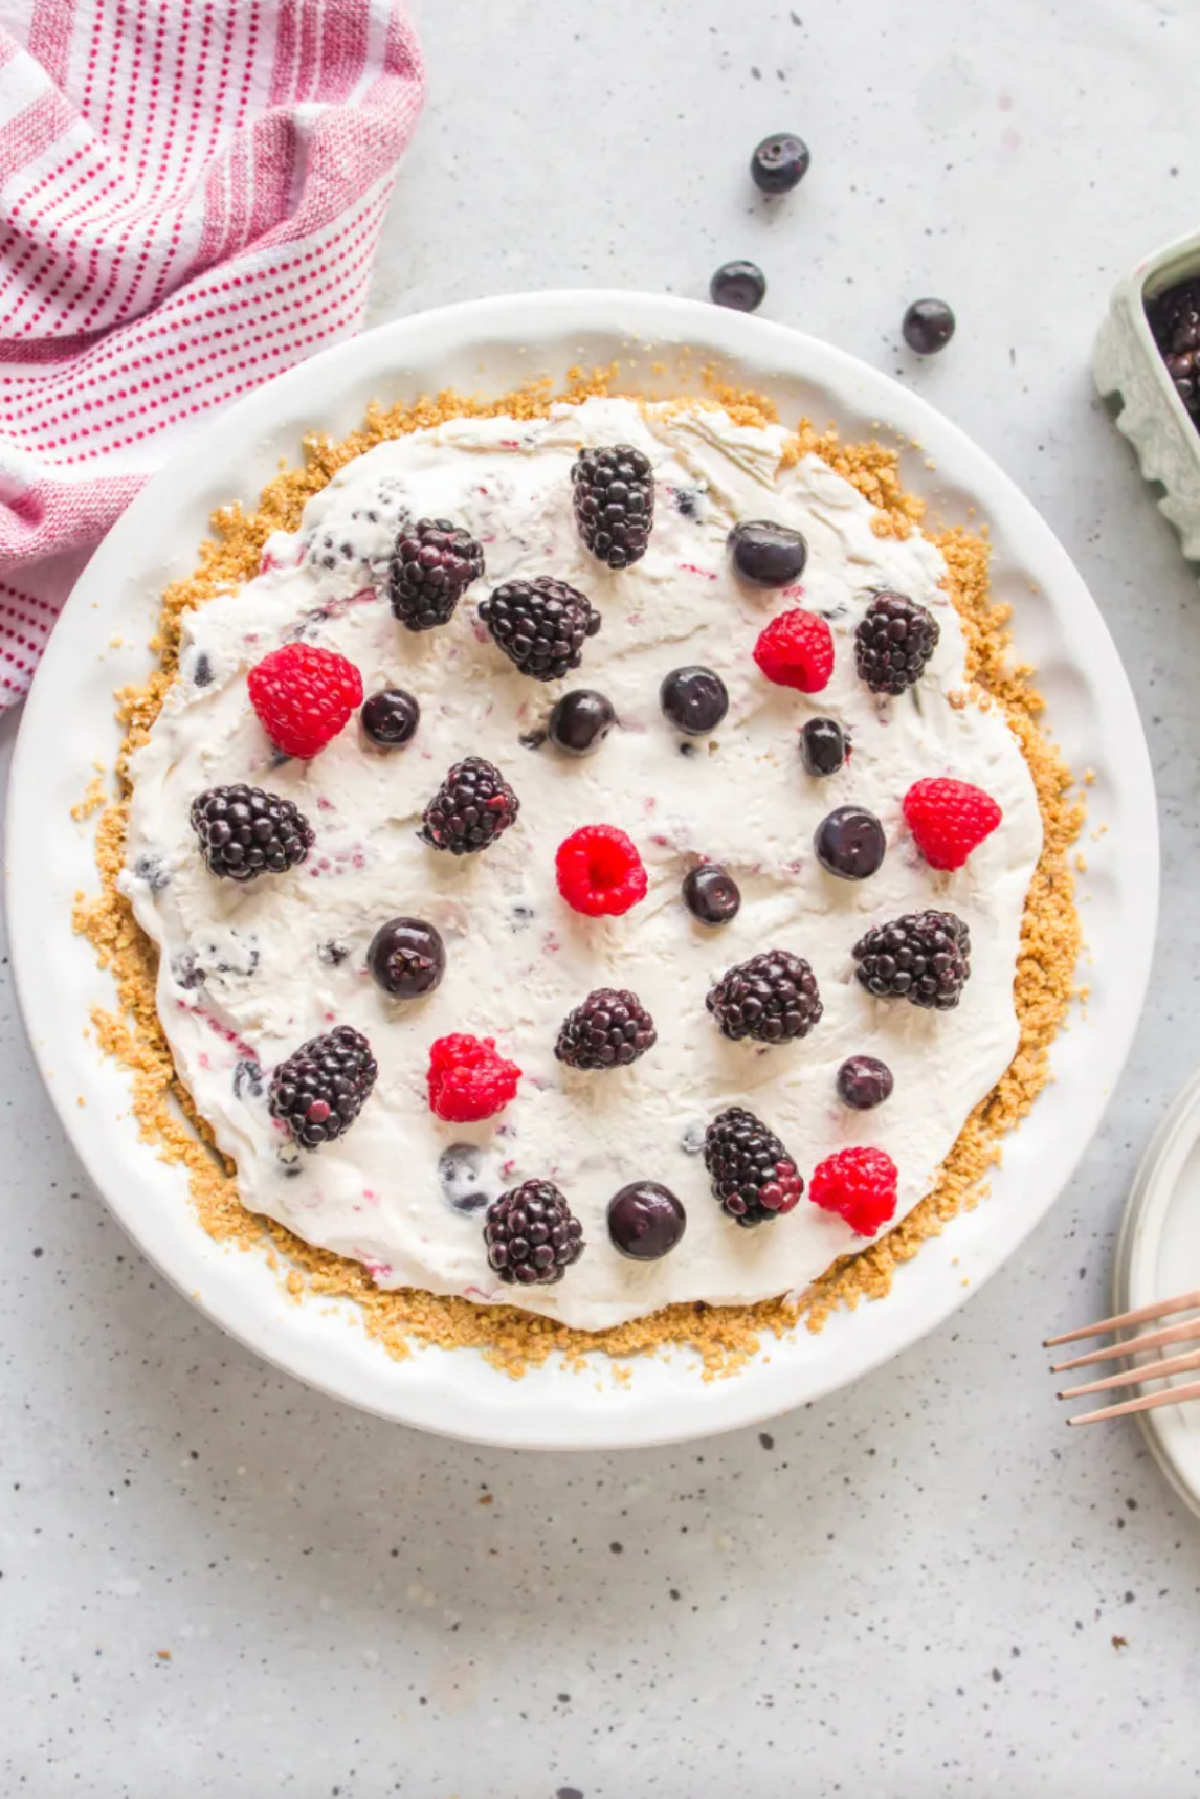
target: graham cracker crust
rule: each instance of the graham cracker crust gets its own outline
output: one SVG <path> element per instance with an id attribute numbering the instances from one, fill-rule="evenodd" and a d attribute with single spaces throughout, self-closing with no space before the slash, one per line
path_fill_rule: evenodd
<path id="1" fill-rule="evenodd" d="M 318 435 L 306 440 L 303 466 L 280 469 L 249 513 L 234 504 L 215 513 L 194 574 L 166 589 L 153 647 L 160 664 L 146 685 L 116 695 L 124 736 L 114 769 L 116 797 L 105 802 L 99 780 L 90 781 L 76 817 L 105 805 L 94 836 L 99 894 L 77 894 L 73 921 L 115 979 L 116 1005 L 91 1013 L 94 1041 L 129 1071 L 140 1136 L 167 1162 L 185 1166 L 198 1221 L 214 1239 L 265 1254 L 294 1299 L 351 1299 L 368 1334 L 398 1359 L 420 1346 L 474 1347 L 501 1370 L 518 1377 L 556 1351 L 580 1369 L 595 1351 L 619 1359 L 681 1345 L 697 1352 L 705 1378 L 732 1373 L 761 1350 L 764 1334 L 781 1337 L 801 1323 L 817 1332 L 833 1310 L 887 1295 L 895 1271 L 961 1210 L 973 1207 L 987 1191 L 987 1175 L 1001 1158 L 1001 1138 L 1023 1118 L 1050 1077 L 1049 1050 L 1071 1004 L 1081 933 L 1068 854 L 1085 816 L 1070 770 L 1040 727 L 1043 704 L 1030 668 L 1011 661 L 1007 610 L 990 599 L 987 537 L 958 528 L 927 533 L 946 559 L 950 592 L 966 635 L 969 688 L 956 702 L 1000 706 L 1022 748 L 1036 788 L 1044 829 L 1044 849 L 1027 896 L 1014 992 L 1021 1034 L 1017 1054 L 993 1090 L 969 1116 L 931 1192 L 886 1238 L 834 1264 L 794 1306 L 780 1299 L 739 1307 L 680 1304 L 606 1331 L 587 1334 L 505 1305 L 489 1306 L 415 1290 L 380 1292 L 360 1264 L 308 1245 L 281 1226 L 242 1206 L 233 1163 L 220 1154 L 177 1071 L 154 1004 L 158 951 L 140 929 L 115 882 L 125 860 L 130 755 L 145 741 L 176 674 L 182 614 L 258 573 L 263 543 L 274 531 L 296 529 L 305 504 L 341 467 L 381 441 L 460 416 L 543 417 L 557 399 L 573 403 L 612 391 L 617 369 L 572 373 L 560 394 L 544 381 L 488 401 L 449 392 L 388 410 L 371 407 L 361 428 L 338 443 Z M 880 536 L 908 537 L 921 524 L 925 505 L 902 489 L 897 452 L 877 442 L 843 443 L 833 427 L 822 432 L 802 421 L 785 451 L 785 463 L 813 451 L 856 487 L 876 509 L 873 527 Z M 771 401 L 709 380 L 707 398 L 680 400 L 680 406 L 720 406 L 745 425 L 778 422 Z"/>

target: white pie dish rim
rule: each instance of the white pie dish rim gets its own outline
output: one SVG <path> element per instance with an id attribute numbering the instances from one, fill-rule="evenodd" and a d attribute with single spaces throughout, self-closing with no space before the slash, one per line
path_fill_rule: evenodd
<path id="1" fill-rule="evenodd" d="M 17 987 L 37 1059 L 68 1133 L 97 1184 L 142 1249 L 203 1311 L 271 1361 L 334 1395 L 398 1420 L 479 1441 L 531 1447 L 608 1447 L 679 1440 L 758 1421 L 844 1384 L 904 1348 L 947 1315 L 1019 1245 L 1069 1177 L 1098 1122 L 1124 1060 L 1145 992 L 1157 905 L 1157 828 L 1148 755 L 1126 676 L 1084 583 L 1033 508 L 970 440 L 915 396 L 847 355 L 777 325 L 675 299 L 614 292 L 566 292 L 482 300 L 396 322 L 334 349 L 241 400 L 176 456 L 137 499 L 96 554 L 69 601 L 27 702 L 10 788 L 7 895 Z M 1075 769 L 1093 769 L 1092 817 L 1110 830 L 1089 848 L 1084 915 L 1092 961 L 1089 1011 L 1056 1046 L 1055 1082 L 1008 1145 L 992 1198 L 958 1220 L 900 1273 L 889 1299 L 775 1344 L 730 1379 L 704 1383 L 684 1353 L 634 1362 L 628 1384 L 547 1365 L 514 1383 L 470 1351 L 423 1351 L 400 1363 L 323 1303 L 296 1306 L 260 1256 L 220 1247 L 202 1231 L 187 1203 L 183 1176 L 138 1139 L 125 1077 L 83 1034 L 91 1004 L 113 1004 L 111 981 L 69 927 L 74 892 L 95 888 L 90 829 L 67 820 L 98 756 L 109 764 L 117 741 L 111 694 L 150 670 L 149 633 L 160 587 L 190 569 L 212 508 L 236 496 L 249 501 L 309 428 L 339 436 L 356 425 L 369 398 L 388 400 L 446 386 L 500 392 L 529 377 L 617 359 L 633 371 L 682 354 L 779 398 L 784 417 L 834 415 L 848 440 L 885 428 L 922 446 L 905 464 L 905 480 L 954 520 L 974 506 L 992 529 L 997 597 L 1014 601 L 1019 654 L 1038 664 L 1052 726 Z"/>

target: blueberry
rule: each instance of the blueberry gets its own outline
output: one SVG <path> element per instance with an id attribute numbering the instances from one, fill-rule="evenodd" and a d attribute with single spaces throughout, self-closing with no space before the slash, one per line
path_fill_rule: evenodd
<path id="1" fill-rule="evenodd" d="M 489 1160 L 483 1150 L 469 1143 L 456 1143 L 443 1150 L 438 1163 L 438 1176 L 446 1200 L 453 1209 L 469 1214 L 479 1211 L 495 1197 L 498 1190 L 496 1183 L 489 1177 Z"/>
<path id="2" fill-rule="evenodd" d="M 803 763 L 808 774 L 817 777 L 832 775 L 841 769 L 847 756 L 847 742 L 841 726 L 831 718 L 820 717 L 808 720 L 800 731 L 800 746 Z"/>
<path id="3" fill-rule="evenodd" d="M 420 716 L 420 706 L 416 698 L 404 690 L 385 688 L 369 696 L 360 709 L 360 720 L 364 733 L 373 744 L 386 750 L 402 747 L 412 740 L 418 727 Z"/>
<path id="4" fill-rule="evenodd" d="M 881 823 L 871 812 L 859 806 L 847 805 L 834 810 L 819 824 L 814 840 L 817 858 L 829 872 L 845 879 L 860 880 L 873 875 L 883 863 L 886 847 L 885 835 Z"/>
<path id="5" fill-rule="evenodd" d="M 766 282 L 760 269 L 749 261 L 735 261 L 723 265 L 713 274 L 710 284 L 710 294 L 713 301 L 720 306 L 744 312 L 751 312 L 757 309 L 765 296 Z"/>
<path id="6" fill-rule="evenodd" d="M 178 985 L 186 990 L 193 990 L 204 984 L 206 977 L 204 969 L 200 965 L 195 949 L 187 949 L 178 953 L 173 959 L 171 965 L 172 974 Z"/>
<path id="7" fill-rule="evenodd" d="M 729 534 L 728 543 L 737 573 L 754 584 L 766 587 L 779 587 L 795 582 L 803 572 L 807 559 L 807 542 L 800 531 L 772 521 L 753 520 L 740 522 Z"/>
<path id="8" fill-rule="evenodd" d="M 147 884 L 152 892 L 163 892 L 171 883 L 171 873 L 164 866 L 160 857 L 150 852 L 143 852 L 136 858 L 133 868 L 133 875 Z"/>
<path id="9" fill-rule="evenodd" d="M 261 1098 L 264 1088 L 263 1069 L 257 1061 L 245 1057 L 237 1063 L 233 1077 L 233 1089 L 236 1097 L 240 1099 Z"/>
<path id="10" fill-rule="evenodd" d="M 715 729 L 727 715 L 729 704 L 728 690 L 720 677 L 711 670 L 698 666 L 687 666 L 672 671 L 664 678 L 660 690 L 660 701 L 665 715 L 676 728 L 688 736 L 703 736 Z"/>
<path id="11" fill-rule="evenodd" d="M 350 945 L 331 939 L 318 947 L 317 954 L 320 961 L 330 966 L 338 966 L 351 955 Z"/>
<path id="12" fill-rule="evenodd" d="M 203 688 L 212 683 L 213 675 L 211 664 L 208 655 L 200 651 L 196 656 L 192 670 L 192 682 L 198 688 Z"/>
<path id="13" fill-rule="evenodd" d="M 790 191 L 798 185 L 808 170 L 810 159 L 809 151 L 804 141 L 794 134 L 782 133 L 769 136 L 760 142 L 753 154 L 750 167 L 753 179 L 762 192 L 769 195 L 776 195 Z"/>
<path id="14" fill-rule="evenodd" d="M 725 869 L 708 863 L 694 869 L 687 875 L 683 884 L 683 897 L 688 908 L 697 919 L 710 925 L 723 923 L 733 918 L 740 908 L 740 893 L 736 883 Z"/>
<path id="15" fill-rule="evenodd" d="M 945 347 L 954 334 L 956 323 L 954 313 L 944 301 L 934 298 L 925 298 L 913 302 L 905 313 L 902 330 L 905 340 L 910 349 L 921 355 L 935 354 Z"/>
<path id="16" fill-rule="evenodd" d="M 527 930 L 532 923 L 535 915 L 534 906 L 519 901 L 510 908 L 510 928 L 517 933 Z"/>
<path id="17" fill-rule="evenodd" d="M 846 1106 L 857 1111 L 870 1110 L 887 1100 L 893 1089 L 893 1076 L 889 1067 L 882 1061 L 866 1055 L 856 1055 L 845 1060 L 838 1069 L 836 1080 L 838 1094 Z"/>
<path id="18" fill-rule="evenodd" d="M 609 1203 L 606 1217 L 610 1239 L 620 1254 L 632 1259 L 657 1260 L 669 1253 L 683 1238 L 686 1228 L 686 1215 L 683 1205 L 668 1188 L 654 1181 L 639 1181 L 624 1186 Z"/>
<path id="19" fill-rule="evenodd" d="M 596 691 L 583 689 L 569 692 L 557 701 L 550 715 L 548 734 L 555 746 L 570 756 L 583 757 L 596 753 L 617 718 L 614 709 L 606 696 Z"/>
<path id="20" fill-rule="evenodd" d="M 419 919 L 408 917 L 397 917 L 382 925 L 373 938 L 367 952 L 367 967 L 378 985 L 388 994 L 402 998 L 419 997 L 436 989 L 444 976 L 446 964 L 445 946 L 439 932 L 431 925 Z"/>
<path id="21" fill-rule="evenodd" d="M 681 1148 L 685 1154 L 694 1156 L 702 1153 L 706 1145 L 707 1137 L 707 1123 L 703 1120 L 695 1120 L 686 1127 L 681 1138 Z"/>

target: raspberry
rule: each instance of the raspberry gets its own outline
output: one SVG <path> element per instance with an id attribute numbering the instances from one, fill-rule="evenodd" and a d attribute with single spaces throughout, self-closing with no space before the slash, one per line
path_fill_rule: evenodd
<path id="1" fill-rule="evenodd" d="M 795 608 L 781 614 L 770 622 L 759 635 L 753 651 L 754 660 L 760 670 L 772 683 L 807 693 L 817 693 L 827 685 L 834 666 L 834 648 L 832 634 L 826 621 L 818 615 Z"/>
<path id="2" fill-rule="evenodd" d="M 616 571 L 638 561 L 645 553 L 653 518 L 654 493 L 650 461 L 640 450 L 623 443 L 611 448 L 582 450 L 572 469 L 575 519 L 584 545 L 596 558 Z"/>
<path id="3" fill-rule="evenodd" d="M 455 1033 L 436 1040 L 431 1044 L 427 1082 L 430 1108 L 437 1117 L 450 1122 L 475 1122 L 492 1116 L 503 1109 L 515 1095 L 522 1070 L 497 1052 L 493 1039 Z"/>
<path id="4" fill-rule="evenodd" d="M 855 632 L 855 655 L 858 674 L 872 692 L 900 694 L 915 683 L 924 671 L 939 641 L 940 626 L 927 608 L 892 590 L 881 590 L 874 595 Z"/>
<path id="5" fill-rule="evenodd" d="M 725 1212 L 741 1227 L 755 1226 L 794 1209 L 803 1194 L 804 1184 L 793 1160 L 778 1137 L 749 1110 L 733 1106 L 720 1113 L 707 1127 L 704 1143 L 704 1155 L 714 1195 Z"/>
<path id="6" fill-rule="evenodd" d="M 292 801 L 240 783 L 207 789 L 192 802 L 191 817 L 206 867 L 212 874 L 245 883 L 264 873 L 282 873 L 304 861 L 314 841 L 313 827 Z"/>
<path id="7" fill-rule="evenodd" d="M 637 849 L 626 833 L 611 825 L 582 826 L 561 843 L 556 854 L 556 875 L 559 892 L 573 909 L 588 916 L 621 915 L 646 896 L 648 883 L 646 873 Z"/>
<path id="8" fill-rule="evenodd" d="M 452 766 L 437 793 L 424 810 L 420 837 L 431 847 L 458 855 L 480 852 L 488 847 L 518 818 L 519 800 L 498 769 L 483 758 L 472 756 Z"/>
<path id="9" fill-rule="evenodd" d="M 555 1053 L 559 1060 L 577 1069 L 591 1070 L 630 1065 L 656 1043 L 657 1035 L 652 1018 L 635 994 L 627 990 L 601 988 L 594 991 L 568 1015 L 560 1028 Z"/>
<path id="10" fill-rule="evenodd" d="M 398 535 L 390 568 L 389 589 L 394 616 L 412 632 L 424 631 L 447 623 L 467 587 L 484 573 L 484 554 L 482 545 L 450 520 L 422 518 L 413 525 L 406 525 Z"/>
<path id="11" fill-rule="evenodd" d="M 272 1071 L 268 1100 L 271 1115 L 285 1124 L 297 1144 L 309 1150 L 340 1137 L 357 1118 L 376 1081 L 378 1067 L 367 1039 L 351 1027 L 344 1025 L 309 1040 Z"/>
<path id="12" fill-rule="evenodd" d="M 364 696 L 359 669 L 338 653 L 305 643 L 291 643 L 271 652 L 249 671 L 247 682 L 251 704 L 274 747 L 287 755 L 309 760 L 341 732 Z"/>
<path id="13" fill-rule="evenodd" d="M 946 778 L 921 779 L 910 787 L 903 801 L 904 815 L 919 850 L 933 869 L 954 870 L 962 867 L 971 853 L 1000 825 L 1002 809 L 985 791 L 968 783 Z"/>
<path id="14" fill-rule="evenodd" d="M 837 1213 L 859 1235 L 870 1238 L 895 1215 L 897 1170 L 890 1156 L 879 1148 L 853 1147 L 838 1152 L 822 1161 L 812 1173 L 808 1197 L 822 1209 Z"/>
<path id="15" fill-rule="evenodd" d="M 905 915 L 868 931 L 853 947 L 858 981 L 874 996 L 882 998 L 903 998 L 923 1008 L 947 1010 L 958 1005 L 963 986 L 971 974 L 969 926 L 954 914 L 934 911 Z"/>
<path id="16" fill-rule="evenodd" d="M 490 1266 L 506 1284 L 555 1284 L 583 1252 L 582 1228 L 559 1189 L 550 1181 L 531 1180 L 500 1195 L 489 1207 L 483 1232 Z"/>
<path id="17" fill-rule="evenodd" d="M 816 979 L 809 962 L 789 952 L 780 950 L 765 952 L 729 969 L 707 994 L 707 1005 L 725 1036 L 735 1041 L 748 1037 L 763 1043 L 776 1043 L 802 1038 L 818 1024 L 823 1012 Z"/>

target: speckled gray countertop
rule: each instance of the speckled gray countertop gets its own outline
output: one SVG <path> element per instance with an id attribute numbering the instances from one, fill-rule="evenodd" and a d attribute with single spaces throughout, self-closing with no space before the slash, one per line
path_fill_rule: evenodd
<path id="1" fill-rule="evenodd" d="M 131 1250 L 69 1153 L 32 1067 L 7 983 L 0 997 L 5 1231 L 0 1273 L 0 1794 L 19 1795 L 465 1799 L 723 1799 L 808 1793 L 862 1799 L 1191 1798 L 1200 1788 L 1200 1527 L 1169 1494 L 1132 1426 L 1068 1434 L 1054 1405 L 1040 1337 L 1105 1310 L 1113 1233 L 1134 1166 L 1167 1099 L 1200 1060 L 1197 955 L 1200 594 L 1088 384 L 1087 350 L 1110 285 L 1134 257 L 1197 224 L 1200 188 L 1195 92 L 1200 14 L 1189 1 L 905 0 L 767 0 L 418 0 L 432 94 L 389 218 L 372 317 L 506 289 L 600 283 L 701 295 L 717 262 L 749 254 L 768 274 L 767 316 L 798 324 L 912 383 L 976 437 L 1037 502 L 1091 583 L 1135 682 L 1159 778 L 1165 866 L 1162 926 L 1148 1010 L 1109 1118 L 1069 1191 L 1028 1246 L 950 1325 L 857 1388 L 771 1426 L 686 1449 L 564 1459 L 479 1452 L 359 1417 L 269 1371 L 195 1315 Z M 802 190 L 772 212 L 754 200 L 744 163 L 760 135 L 783 127 L 809 139 L 814 163 Z M 961 327 L 942 359 L 920 366 L 896 345 L 903 305 L 929 291 L 952 301 Z"/>

